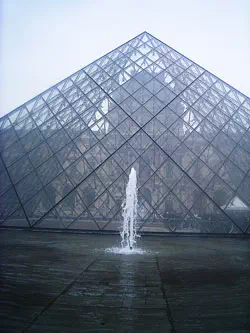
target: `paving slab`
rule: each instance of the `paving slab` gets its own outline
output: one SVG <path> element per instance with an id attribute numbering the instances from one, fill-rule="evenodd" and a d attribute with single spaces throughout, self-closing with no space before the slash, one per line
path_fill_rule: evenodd
<path id="1" fill-rule="evenodd" d="M 119 246 L 119 237 L 114 235 L 94 235 L 65 233 L 31 232 L 13 230 L 1 230 L 0 235 L 1 261 L 0 310 L 0 332 L 122 332 L 186 332 L 246 333 L 250 331 L 250 268 L 249 263 L 250 255 L 250 239 L 233 238 L 175 237 L 145 236 L 138 241 L 138 246 L 145 250 L 144 254 L 123 255 L 106 252 L 108 248 Z"/>

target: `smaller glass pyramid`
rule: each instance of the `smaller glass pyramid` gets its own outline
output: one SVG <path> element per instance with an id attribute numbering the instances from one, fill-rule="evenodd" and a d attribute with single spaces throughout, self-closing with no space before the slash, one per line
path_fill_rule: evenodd
<path id="1" fill-rule="evenodd" d="M 209 72 L 148 33 L 144 32 L 29 101 L 0 119 L 0 177 L 1 181 L 0 196 L 0 227 L 18 227 L 75 230 L 87 230 L 104 231 L 119 230 L 121 225 L 121 207 L 130 170 L 132 166 L 137 170 L 139 199 L 138 210 L 138 227 L 141 232 L 182 233 L 250 233 L 250 99 Z"/>

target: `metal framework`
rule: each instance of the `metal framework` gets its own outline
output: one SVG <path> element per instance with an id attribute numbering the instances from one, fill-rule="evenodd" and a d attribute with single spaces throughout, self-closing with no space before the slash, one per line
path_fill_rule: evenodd
<path id="1" fill-rule="evenodd" d="M 121 223 L 121 206 L 131 166 L 137 170 L 139 195 L 138 224 L 140 232 L 222 234 L 250 234 L 250 99 L 203 68 L 148 33 L 144 32 L 54 86 L 0 119 L 0 177 L 1 181 L 0 196 L 0 227 L 13 227 L 84 231 L 118 231 Z"/>

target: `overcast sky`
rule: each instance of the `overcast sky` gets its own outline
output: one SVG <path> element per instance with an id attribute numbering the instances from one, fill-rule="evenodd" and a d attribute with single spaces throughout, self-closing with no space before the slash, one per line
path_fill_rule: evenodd
<path id="1" fill-rule="evenodd" d="M 147 31 L 170 46 L 176 49 L 250 97 L 250 0 L 191 0 L 187 1 L 163 0 L 128 0 L 124 1 L 118 0 L 0 0 L 1 5 L 0 30 L 0 116 L 4 115 L 33 97 L 114 48 L 137 35 L 143 31 Z"/>

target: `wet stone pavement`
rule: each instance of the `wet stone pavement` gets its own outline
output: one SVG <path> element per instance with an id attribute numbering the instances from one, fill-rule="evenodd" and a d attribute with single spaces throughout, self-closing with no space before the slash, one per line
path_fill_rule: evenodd
<path id="1" fill-rule="evenodd" d="M 165 237 L 152 237 L 146 236 L 140 239 L 138 245 L 147 253 L 128 255 L 106 253 L 105 249 L 119 245 L 119 237 L 102 235 L 64 234 L 54 233 L 14 231 L 4 230 L 0 232 L 1 261 L 0 282 L 0 332 L 25 332 L 29 333 L 52 332 L 108 332 L 139 332 L 143 333 L 183 332 L 250 333 L 250 239 L 228 238 Z"/>

